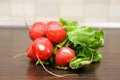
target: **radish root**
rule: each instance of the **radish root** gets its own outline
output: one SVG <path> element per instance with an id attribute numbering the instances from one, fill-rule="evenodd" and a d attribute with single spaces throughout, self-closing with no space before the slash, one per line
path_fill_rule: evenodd
<path id="1" fill-rule="evenodd" d="M 25 18 L 24 19 L 24 20 L 26 28 L 28 28 L 30 31 L 30 27 L 29 27 L 27 22 Z"/>
<path id="2" fill-rule="evenodd" d="M 14 56 L 13 55 L 13 59 L 15 59 L 21 56 L 26 55 L 26 53 L 21 53 L 19 54 L 18 54 Z"/>
<path id="3" fill-rule="evenodd" d="M 76 74 L 67 74 L 59 75 L 54 73 L 50 71 L 46 68 L 37 54 L 36 53 L 36 58 L 37 56 L 38 60 L 45 71 L 52 75 L 58 77 L 62 77 L 69 76 L 78 75 Z M 13 56 L 13 59 L 15 59 L 21 56 L 26 55 L 25 53 L 23 53 Z"/>
<path id="4" fill-rule="evenodd" d="M 76 74 L 69 74 L 59 75 L 54 73 L 50 71 L 45 67 L 37 54 L 36 53 L 36 58 L 37 56 L 38 60 L 45 71 L 54 76 L 59 77 L 63 77 L 67 76 L 78 75 Z"/>

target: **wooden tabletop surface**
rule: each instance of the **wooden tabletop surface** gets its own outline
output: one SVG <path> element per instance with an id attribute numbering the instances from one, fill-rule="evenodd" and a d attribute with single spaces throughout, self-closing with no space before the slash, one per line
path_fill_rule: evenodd
<path id="1" fill-rule="evenodd" d="M 57 69 L 51 67 L 47 67 L 47 69 L 57 74 L 76 74 L 76 75 L 64 77 L 59 78 L 51 75 L 44 71 L 40 65 L 38 66 L 37 66 L 27 58 L 25 54 L 24 54 L 27 47 L 31 42 L 31 41 L 28 36 L 28 30 L 24 28 L 0 28 L 0 80 L 54 80 L 58 79 L 59 80 L 120 80 L 120 29 L 105 29 L 106 34 L 105 35 L 105 47 L 101 49 L 100 49 L 102 53 L 103 57 L 102 61 L 99 63 L 92 64 L 84 68 L 77 70 L 74 71 L 70 70 L 65 71 Z M 19 54 L 23 54 L 22 56 L 15 58 L 13 57 Z"/>

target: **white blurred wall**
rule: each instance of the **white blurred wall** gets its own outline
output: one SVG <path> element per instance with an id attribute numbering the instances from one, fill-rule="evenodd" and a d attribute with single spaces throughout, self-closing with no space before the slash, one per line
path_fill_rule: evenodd
<path id="1" fill-rule="evenodd" d="M 20 22 L 24 21 L 24 17 L 29 21 L 34 21 L 39 20 L 46 21 L 53 20 L 57 20 L 61 17 L 67 19 L 72 19 L 76 20 L 80 22 L 120 22 L 120 0 L 0 0 L 0 22 L 7 22 L 11 21 Z"/>

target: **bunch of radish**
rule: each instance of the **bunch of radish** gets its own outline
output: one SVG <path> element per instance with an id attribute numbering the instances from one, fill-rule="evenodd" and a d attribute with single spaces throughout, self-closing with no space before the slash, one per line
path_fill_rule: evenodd
<path id="1" fill-rule="evenodd" d="M 29 29 L 29 36 L 32 41 L 33 41 L 31 45 L 28 47 L 26 53 L 27 51 L 27 55 L 31 60 L 35 62 L 40 61 L 44 68 L 44 66 L 42 62 L 43 61 L 50 59 L 50 57 L 54 56 L 54 60 L 56 64 L 56 65 L 66 67 L 64 66 L 68 66 L 71 59 L 75 57 L 74 49 L 73 51 L 71 48 L 67 47 L 64 46 L 58 49 L 58 51 L 54 52 L 55 48 L 54 50 L 54 45 L 55 45 L 65 40 L 67 35 L 66 32 L 65 28 L 58 22 L 56 21 L 50 21 L 46 23 L 44 22 L 38 22 L 32 23 L 34 24 L 30 27 L 29 27 L 26 22 L 26 27 L 30 28 Z"/>
<path id="2" fill-rule="evenodd" d="M 59 22 L 55 21 L 51 21 L 47 23 L 41 22 L 36 22 L 32 25 L 33 26 L 29 28 L 29 36 L 33 42 L 29 47 L 27 50 L 27 56 L 32 59 L 32 60 L 36 62 L 38 59 L 36 55 L 38 55 L 39 59 L 41 59 L 43 61 L 49 59 L 53 54 L 54 48 L 54 44 L 57 44 L 63 41 L 66 37 L 66 31 L 65 29 Z M 70 60 L 75 56 L 74 50 L 70 49 L 72 48 L 66 47 L 61 47 L 57 52 L 55 56 L 55 61 L 57 65 L 62 66 L 66 66 L 68 65 Z"/>
<path id="3" fill-rule="evenodd" d="M 57 75 L 47 70 L 44 65 L 52 65 L 53 67 L 65 70 L 69 69 L 78 69 L 85 66 L 90 64 L 93 62 L 100 62 L 102 58 L 102 56 L 99 50 L 99 48 L 104 47 L 104 38 L 103 40 L 104 34 L 104 30 L 102 29 L 97 30 L 91 27 L 87 26 L 78 26 L 80 25 L 76 22 L 78 21 L 65 20 L 61 18 L 60 19 L 59 21 L 40 22 L 35 22 L 30 28 L 28 25 L 25 20 L 26 27 L 28 27 L 29 31 L 29 36 L 32 41 L 31 45 L 28 47 L 26 52 L 28 57 L 37 64 L 41 64 L 44 69 L 45 70 L 51 74 L 56 75 L 54 76 L 58 76 L 62 77 L 59 75 Z M 65 74 L 64 76 L 66 76 Z"/>

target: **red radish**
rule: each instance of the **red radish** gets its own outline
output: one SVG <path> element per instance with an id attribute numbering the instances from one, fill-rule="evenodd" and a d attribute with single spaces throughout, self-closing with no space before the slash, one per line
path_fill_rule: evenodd
<path id="1" fill-rule="evenodd" d="M 34 40 L 33 45 L 33 49 L 36 55 L 38 55 L 38 57 L 42 60 L 46 60 L 50 58 L 52 56 L 53 52 L 53 46 L 50 40 L 44 37 L 40 37 L 42 38 L 36 38 L 38 39 Z"/>
<path id="2" fill-rule="evenodd" d="M 63 47 L 59 49 L 58 50 L 55 57 L 56 64 L 60 66 L 68 66 L 71 59 L 73 59 L 75 57 L 75 53 L 74 50 L 70 49 L 72 48 L 67 47 Z"/>
<path id="3" fill-rule="evenodd" d="M 32 49 L 33 44 L 28 47 L 26 53 L 27 51 L 27 56 L 31 59 L 36 62 L 37 60 L 36 54 L 34 53 L 33 48 Z"/>
<path id="4" fill-rule="evenodd" d="M 45 35 L 46 24 L 43 22 L 35 22 L 32 26 L 29 31 L 29 35 L 32 40 L 35 40 L 37 38 L 44 37 Z"/>
<path id="5" fill-rule="evenodd" d="M 51 21 L 47 23 L 46 31 L 46 35 L 48 39 L 55 43 L 59 43 L 63 41 L 66 37 L 66 31 L 60 23 L 56 21 Z"/>

